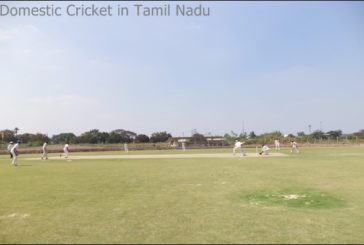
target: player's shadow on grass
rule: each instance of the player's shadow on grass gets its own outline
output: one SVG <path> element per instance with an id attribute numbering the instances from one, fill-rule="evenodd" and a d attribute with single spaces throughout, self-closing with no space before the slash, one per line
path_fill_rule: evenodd
<path id="1" fill-rule="evenodd" d="M 17 165 L 17 167 L 27 167 L 32 166 L 34 165 L 25 164 L 21 164 L 23 165 Z"/>

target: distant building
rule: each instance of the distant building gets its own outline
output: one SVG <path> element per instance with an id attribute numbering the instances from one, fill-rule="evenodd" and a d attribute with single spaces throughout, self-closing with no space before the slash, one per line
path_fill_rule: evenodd
<path id="1" fill-rule="evenodd" d="M 205 146 L 223 146 L 228 145 L 228 144 L 223 136 L 207 136 L 205 137 L 206 141 Z M 186 146 L 191 145 L 193 145 L 192 138 L 193 137 L 174 137 L 170 139 L 170 146 L 173 147 L 177 148 L 182 147 L 182 143 L 185 143 Z"/>
<path id="2" fill-rule="evenodd" d="M 182 146 L 182 143 L 185 143 L 186 146 L 189 141 L 191 137 L 174 137 L 170 139 L 170 145 L 171 147 L 175 147 L 177 148 Z"/>

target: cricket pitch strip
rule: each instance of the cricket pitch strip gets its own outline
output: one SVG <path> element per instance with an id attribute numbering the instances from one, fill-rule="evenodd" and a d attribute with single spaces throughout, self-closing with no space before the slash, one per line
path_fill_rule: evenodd
<path id="1" fill-rule="evenodd" d="M 281 153 L 271 153 L 268 155 L 260 155 L 256 153 L 246 153 L 246 156 L 240 157 L 239 154 L 234 155 L 230 153 L 218 153 L 214 154 L 160 154 L 138 155 L 81 155 L 73 155 L 68 157 L 67 159 L 72 160 L 86 160 L 109 159 L 169 159 L 204 158 L 242 158 L 240 159 L 247 158 L 254 158 L 261 157 L 259 158 L 270 157 L 284 157 L 289 155 Z M 48 160 L 63 160 L 66 158 L 56 157 L 49 157 Z M 36 158 L 27 158 L 24 160 L 40 160 L 40 157 Z"/>

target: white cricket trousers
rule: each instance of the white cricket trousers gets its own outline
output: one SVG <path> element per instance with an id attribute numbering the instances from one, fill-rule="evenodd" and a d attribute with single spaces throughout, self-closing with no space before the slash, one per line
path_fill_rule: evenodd
<path id="1" fill-rule="evenodd" d="M 12 156 L 12 164 L 13 166 L 17 166 L 17 157 L 15 153 L 13 152 L 11 152 Z"/>
<path id="2" fill-rule="evenodd" d="M 68 158 L 69 153 L 68 150 L 64 150 L 64 157 L 67 158 Z"/>
<path id="3" fill-rule="evenodd" d="M 245 154 L 242 149 L 242 147 L 235 147 L 234 146 L 233 151 L 234 156 L 236 154 L 236 150 L 239 149 L 240 155 L 241 156 L 245 156 Z"/>
<path id="4" fill-rule="evenodd" d="M 291 151 L 292 154 L 294 150 L 296 153 L 299 153 L 299 151 L 297 147 L 298 146 L 292 146 Z"/>
<path id="5" fill-rule="evenodd" d="M 48 159 L 48 155 L 47 157 L 48 152 L 46 150 L 44 151 L 43 152 L 42 159 Z"/>

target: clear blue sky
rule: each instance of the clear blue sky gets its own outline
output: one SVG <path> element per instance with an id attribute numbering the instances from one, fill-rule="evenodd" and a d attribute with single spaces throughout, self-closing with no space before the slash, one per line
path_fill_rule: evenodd
<path id="1" fill-rule="evenodd" d="M 320 128 L 320 120 L 324 131 L 340 129 L 348 133 L 364 129 L 364 2 L 203 2 L 203 6 L 211 8 L 211 17 L 27 17 L 0 17 L 0 100 L 1 106 L 0 129 L 19 127 L 21 132 L 43 132 L 51 135 L 62 132 L 80 133 L 95 128 L 105 131 L 121 128 L 147 134 L 157 131 L 167 131 L 175 135 L 189 135 L 194 128 L 201 133 L 223 134 L 232 130 L 241 133 L 243 120 L 246 131 L 260 133 L 278 130 L 287 133 L 308 132 L 308 124 L 312 125 L 312 131 Z M 39 6 L 45 3 L 6 2 L 10 6 Z M 147 6 L 162 6 L 164 2 L 148 2 Z M 59 7 L 66 3 L 52 2 Z M 198 3 L 184 2 L 195 7 Z M 108 2 L 116 7 L 118 2 Z"/>

